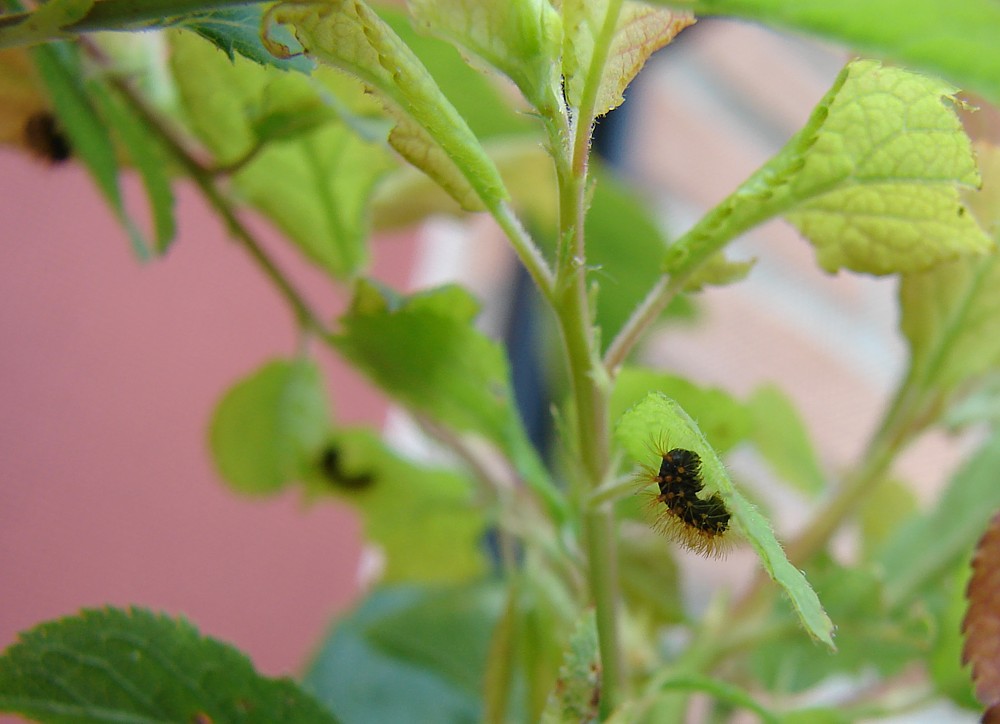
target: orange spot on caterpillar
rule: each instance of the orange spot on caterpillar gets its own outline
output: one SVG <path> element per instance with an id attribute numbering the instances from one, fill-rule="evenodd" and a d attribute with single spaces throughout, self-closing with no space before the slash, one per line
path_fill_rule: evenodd
<path id="1" fill-rule="evenodd" d="M 660 468 L 644 467 L 637 477 L 644 487 L 656 483 L 659 492 L 651 496 L 649 507 L 654 515 L 654 527 L 669 538 L 700 554 L 715 557 L 723 556 L 729 544 L 728 531 L 731 516 L 720 496 L 713 494 L 705 500 L 697 495 L 703 488 L 700 457 L 693 451 L 677 448 L 664 451 L 665 444 L 658 444 L 654 450 L 661 459 Z"/>

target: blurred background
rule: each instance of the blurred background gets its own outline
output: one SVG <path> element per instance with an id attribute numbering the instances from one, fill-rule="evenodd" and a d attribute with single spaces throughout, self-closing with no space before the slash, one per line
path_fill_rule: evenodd
<path id="1" fill-rule="evenodd" d="M 50 166 L 12 150 L 1 150 L 0 175 L 3 262 L 0 266 L 0 402 L 0 648 L 12 643 L 18 630 L 89 606 L 134 604 L 189 617 L 202 631 L 238 645 L 268 674 L 295 673 L 335 614 L 348 608 L 359 592 L 360 527 L 349 509 L 327 501 L 307 508 L 295 492 L 264 500 L 237 498 L 217 480 L 206 451 L 206 430 L 212 407 L 226 388 L 269 358 L 295 352 L 293 319 L 281 300 L 189 187 L 178 189 L 179 238 L 165 260 L 143 265 L 134 259 L 125 236 L 80 166 Z M 809 245 L 778 221 L 737 242 L 734 256 L 759 260 L 746 282 L 699 295 L 700 324 L 651 335 L 640 355 L 645 363 L 744 396 L 761 383 L 778 381 L 802 410 L 828 470 L 835 472 L 858 456 L 902 368 L 904 345 L 895 329 L 894 280 L 819 272 Z M 736 22 L 700 21 L 654 59 L 637 81 L 614 123 L 602 130 L 602 146 L 622 177 L 639 185 L 672 234 L 681 232 L 779 148 L 804 121 L 848 57 L 842 51 Z M 456 278 L 487 301 L 482 323 L 498 336 L 520 288 L 512 282 L 515 265 L 492 224 L 475 218 L 467 222 L 440 221 L 375 242 L 373 276 L 398 289 L 408 290 Z M 364 381 L 323 354 L 332 404 L 339 421 L 383 426 L 389 408 Z M 905 456 L 900 472 L 929 496 L 962 451 L 953 441 L 933 436 Z M 329 290 L 322 276 L 274 244 L 275 253 L 321 309 L 334 316 L 346 301 Z M 752 557 L 738 553 L 700 578 L 695 600 L 721 580 L 737 580 L 752 573 Z M 794 531 L 805 509 L 787 496 L 772 501 L 782 535 Z M 732 463 L 767 498 L 766 472 L 757 460 L 737 454 Z M 394 412 L 392 429 L 406 428 Z"/>

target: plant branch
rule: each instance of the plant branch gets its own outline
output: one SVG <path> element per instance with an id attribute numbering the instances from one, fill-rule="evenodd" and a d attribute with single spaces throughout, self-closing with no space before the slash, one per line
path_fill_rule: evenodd
<path id="1" fill-rule="evenodd" d="M 194 181 L 212 207 L 224 221 L 230 233 L 245 249 L 290 305 L 300 327 L 314 331 L 325 338 L 328 332 L 319 315 L 314 311 L 246 225 L 239 219 L 232 203 L 217 186 L 212 172 L 204 167 L 188 150 L 185 145 L 149 106 L 140 93 L 136 91 L 126 79 L 109 72 L 108 81 L 127 101 L 143 122 L 157 137 L 172 157 Z M 81 40 L 82 46 L 94 57 L 102 62 L 106 62 L 100 49 L 91 43 Z"/>
<path id="2" fill-rule="evenodd" d="M 82 18 L 64 27 L 56 27 L 37 22 L 34 12 L 17 13 L 0 16 L 0 48 L 31 45 L 62 39 L 72 35 L 98 31 L 108 31 L 134 29 L 138 27 L 151 27 L 162 21 L 197 12 L 237 6 L 257 4 L 254 0 L 98 0 Z"/>

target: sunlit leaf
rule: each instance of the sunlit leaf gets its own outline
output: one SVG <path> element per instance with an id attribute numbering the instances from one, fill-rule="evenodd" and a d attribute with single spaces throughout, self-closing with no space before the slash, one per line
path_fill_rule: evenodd
<path id="1" fill-rule="evenodd" d="M 690 416 L 673 401 L 661 393 L 653 393 L 626 412 L 616 426 L 615 437 L 636 463 L 650 465 L 650 445 L 658 440 L 666 440 L 669 446 L 694 451 L 700 456 L 705 495 L 716 493 L 722 498 L 738 533 L 752 544 L 768 574 L 784 589 L 804 628 L 820 641 L 833 649 L 833 625 L 803 574 L 788 561 L 767 520 L 734 488 L 724 465 Z"/>
<path id="2" fill-rule="evenodd" d="M 730 239 L 772 216 L 785 215 L 815 246 L 820 266 L 830 272 L 843 268 L 875 274 L 918 271 L 961 257 L 987 253 L 996 247 L 966 210 L 958 191 L 979 185 L 979 177 L 969 141 L 954 111 L 953 88 L 934 79 L 867 60 L 848 63 L 801 131 L 781 151 L 705 217 L 667 254 L 666 271 L 680 273 L 704 261 L 721 240 Z"/>
<path id="3" fill-rule="evenodd" d="M 420 61 L 392 29 L 360 0 L 335 0 L 331 2 L 283 2 L 270 10 L 266 19 L 277 25 L 287 24 L 293 27 L 296 37 L 308 54 L 352 74 L 378 93 L 398 121 L 388 140 L 405 158 L 437 181 L 466 209 L 482 209 L 484 203 L 497 204 L 507 196 L 499 173 L 464 120 L 443 94 Z M 271 51 L 279 55 L 288 50 L 268 35 L 264 40 Z"/>
<path id="4" fill-rule="evenodd" d="M 308 73 L 314 65 L 305 57 L 300 54 L 287 59 L 277 58 L 265 48 L 261 39 L 262 3 L 237 7 L 219 8 L 184 16 L 181 25 L 208 40 L 226 53 L 230 60 L 234 60 L 236 54 L 262 65 L 273 65 L 284 70 L 290 69 Z M 286 43 L 292 42 L 291 36 L 286 33 L 280 40 Z"/>
<path id="5" fill-rule="evenodd" d="M 522 0 L 515 2 L 495 2 L 491 0 L 411 0 L 410 6 L 417 21 L 431 32 L 447 38 L 509 77 L 536 108 L 556 108 L 556 95 L 559 79 L 555 69 L 561 41 L 561 27 L 558 15 L 547 0 Z"/>
<path id="6" fill-rule="evenodd" d="M 595 115 L 603 115 L 623 102 L 623 92 L 653 52 L 667 44 L 683 29 L 695 21 L 690 13 L 655 9 L 644 3 L 628 0 L 622 5 L 602 66 L 599 56 L 601 35 L 611 4 L 606 0 L 562 0 L 565 37 L 563 59 L 563 72 L 566 78 L 566 95 L 571 104 L 580 105 L 586 87 L 596 83 Z"/>

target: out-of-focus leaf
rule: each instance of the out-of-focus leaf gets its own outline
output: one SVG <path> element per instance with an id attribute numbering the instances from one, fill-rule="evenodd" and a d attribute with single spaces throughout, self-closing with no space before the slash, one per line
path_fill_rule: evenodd
<path id="1" fill-rule="evenodd" d="M 250 494 L 270 494 L 278 491 L 291 482 L 304 479 L 310 472 L 319 457 L 330 428 L 330 415 L 319 369 L 312 361 L 300 359 L 292 361 L 279 360 L 268 363 L 249 376 L 242 379 L 225 394 L 216 407 L 210 426 L 209 439 L 213 459 L 222 477 L 238 492 Z"/>
<path id="2" fill-rule="evenodd" d="M 561 27 L 559 16 L 547 0 L 523 0 L 519 2 L 498 3 L 491 0 L 412 0 L 410 6 L 417 21 L 433 33 L 447 38 L 463 49 L 472 53 L 511 79 L 529 101 L 538 109 L 556 110 L 559 78 L 555 71 L 561 40 Z"/>
<path id="3" fill-rule="evenodd" d="M 83 80 L 85 76 L 74 48 L 60 42 L 31 49 L 32 56 L 63 129 L 70 140 L 75 155 L 83 161 L 112 209 L 128 233 L 134 253 L 141 259 L 148 259 L 150 255 L 149 247 L 139 228 L 126 210 L 118 182 L 118 167 L 115 150 L 105 121 L 99 116 Z M 92 85 L 100 81 L 91 80 Z"/>
<path id="4" fill-rule="evenodd" d="M 719 493 L 732 517 L 732 523 L 740 535 L 751 542 L 767 572 L 786 592 L 804 628 L 814 637 L 833 649 L 833 625 L 803 574 L 788 561 L 768 522 L 734 487 L 723 464 L 696 424 L 678 404 L 661 393 L 652 393 L 623 415 L 616 426 L 615 437 L 637 463 L 649 465 L 649 445 L 658 440 L 669 441 L 670 446 L 693 451 L 700 455 L 705 494 Z"/>
<path id="5" fill-rule="evenodd" d="M 571 104 L 578 107 L 589 86 L 597 84 L 592 90 L 596 97 L 594 111 L 596 116 L 603 115 L 623 102 L 623 92 L 653 52 L 667 44 L 683 29 L 695 21 L 691 13 L 655 9 L 644 3 L 627 0 L 622 4 L 604 59 L 598 57 L 600 40 L 612 4 L 605 0 L 562 0 L 564 28 L 563 72 L 566 78 L 566 95 Z"/>
<path id="6" fill-rule="evenodd" d="M 1000 9 L 993 0 L 925 0 L 919 4 L 895 0 L 753 0 L 649 0 L 656 4 L 689 9 L 699 16 L 724 15 L 739 17 L 840 42 L 854 50 L 887 58 L 940 75 L 1000 102 L 1000 50 L 994 40 L 1000 32 Z"/>
<path id="7" fill-rule="evenodd" d="M 561 496 L 556 493 L 528 441 L 513 401 L 507 360 L 500 346 L 475 329 L 473 321 L 479 305 L 467 292 L 456 286 L 441 287 L 403 299 L 390 297 L 368 281 L 358 280 L 350 310 L 340 319 L 341 331 L 334 339 L 337 348 L 377 385 L 405 405 L 459 431 L 474 432 L 496 444 L 518 468 L 527 483 L 554 508 L 560 507 Z"/>
<path id="8" fill-rule="evenodd" d="M 756 389 L 747 403 L 749 415 L 751 419 L 750 432 L 754 444 L 768 462 L 782 478 L 803 492 L 816 495 L 826 487 L 826 480 L 804 422 L 788 398 L 779 388 L 773 385 L 765 385 Z"/>
<path id="9" fill-rule="evenodd" d="M 29 52 L 22 48 L 0 50 L 0 98 L 4 99 L 0 107 L 0 143 L 24 146 L 26 139 L 26 124 L 33 115 L 49 111 L 49 103 L 38 84 L 38 78 L 34 75 Z"/>
<path id="10" fill-rule="evenodd" d="M 918 502 L 911 486 L 898 480 L 890 478 L 876 483 L 867 494 L 859 510 L 859 522 L 861 537 L 861 543 L 865 559 L 870 560 L 894 534 L 918 512 Z"/>
<path id="11" fill-rule="evenodd" d="M 172 64 L 191 127 L 216 155 L 219 166 L 236 165 L 233 184 L 246 200 L 273 220 L 307 257 L 336 277 L 351 277 L 367 264 L 368 200 L 378 179 L 393 165 L 376 122 L 352 114 L 357 89 L 347 77 L 322 86 L 325 76 L 317 72 L 312 79 L 259 66 L 238 57 L 232 63 L 216 49 L 191 33 L 172 33 Z"/>
<path id="12" fill-rule="evenodd" d="M 58 38 L 69 39 L 73 37 L 73 33 L 62 31 L 68 26 L 82 19 L 93 7 L 95 0 L 49 0 L 39 6 L 22 21 L 16 24 L 7 26 L 0 30 L 0 42 L 5 47 L 38 43 L 38 38 Z"/>
<path id="13" fill-rule="evenodd" d="M 618 545 L 620 581 L 623 596 L 630 611 L 647 613 L 654 622 L 675 625 L 684 619 L 684 606 L 680 596 L 682 588 L 677 564 L 671 555 L 665 552 L 662 539 L 646 526 L 633 522 L 622 521 L 619 525 L 619 540 Z"/>
<path id="14" fill-rule="evenodd" d="M 274 57 L 264 46 L 261 40 L 261 25 L 263 14 L 263 4 L 219 8 L 183 17 L 180 26 L 191 30 L 217 46 L 233 61 L 236 54 L 262 65 L 273 65 L 283 70 L 295 70 L 307 74 L 314 66 L 305 56 L 297 55 L 286 59 Z M 295 42 L 290 33 L 279 28 L 274 31 L 278 35 L 275 39 L 287 45 Z"/>
<path id="15" fill-rule="evenodd" d="M 164 254 L 170 246 L 176 233 L 176 224 L 174 214 L 174 200 L 169 173 L 168 157 L 164 148 L 150 132 L 145 123 L 130 108 L 111 92 L 95 85 L 92 89 L 92 96 L 127 154 L 129 160 L 139 173 L 145 188 L 153 221 L 155 251 L 159 254 Z"/>
<path id="16" fill-rule="evenodd" d="M 375 643 L 369 636 L 369 631 L 388 619 L 404 615 L 435 594 L 436 590 L 410 586 L 378 587 L 366 597 L 357 610 L 340 620 L 321 644 L 315 657 L 304 676 L 303 686 L 340 719 L 353 724 L 384 724 L 388 722 L 447 722 L 457 724 L 478 724 L 482 715 L 480 697 L 465 690 L 426 665 L 427 661 L 413 661 L 396 656 L 394 651 Z M 471 660 L 467 652 L 459 651 L 460 660 L 466 665 L 482 670 L 483 662 Z M 484 617 L 481 623 L 488 628 L 493 622 Z M 420 636 L 421 631 L 412 631 L 413 636 Z"/>
<path id="17" fill-rule="evenodd" d="M 104 608 L 42 624 L 24 633 L 0 658 L 0 711 L 15 712 L 46 723 L 99 722 L 218 722 L 334 724 L 335 718 L 288 678 L 273 679 L 260 676 L 246 656 L 225 643 L 203 636 L 185 619 L 174 619 L 134 607 L 127 610 Z"/>
<path id="18" fill-rule="evenodd" d="M 997 613 L 1000 608 L 1000 514 L 996 514 L 977 544 L 972 563 L 972 575 L 967 588 L 968 608 L 961 626 L 966 641 L 962 651 L 962 663 L 971 664 L 977 698 L 987 709 L 1000 704 L 1000 628 L 998 624 Z"/>
<path id="19" fill-rule="evenodd" d="M 830 272 L 843 268 L 874 274 L 921 271 L 940 263 L 993 250 L 995 246 L 965 209 L 958 189 L 978 186 L 979 178 L 969 141 L 954 111 L 953 88 L 929 77 L 863 60 L 849 63 L 798 134 L 776 155 L 698 223 L 669 252 L 664 266 L 670 273 L 683 273 L 703 262 L 721 243 L 776 215 L 784 215 L 815 246 L 820 266 Z"/>
<path id="20" fill-rule="evenodd" d="M 977 453 L 954 475 L 932 511 L 913 519 L 897 531 L 874 557 L 885 572 L 886 597 L 890 607 L 906 603 L 926 586 L 932 584 L 970 550 L 1000 505 L 1000 487 L 997 483 L 997 472 L 1000 468 L 1000 436 L 994 435 L 984 443 Z"/>
<path id="21" fill-rule="evenodd" d="M 497 205 L 508 196 L 499 173 L 460 114 L 443 94 L 421 62 L 392 29 L 361 1 L 335 0 L 331 2 L 288 2 L 273 6 L 266 19 L 278 25 L 291 25 L 298 40 L 310 55 L 352 74 L 379 94 L 398 121 L 389 137 L 390 144 L 411 163 L 432 177 L 466 209 L 477 210 L 484 208 L 483 204 Z M 271 51 L 279 55 L 288 51 L 270 36 L 264 42 Z"/>
<path id="22" fill-rule="evenodd" d="M 960 260 L 919 273 L 904 275 L 899 290 L 901 314 L 900 325 L 911 347 L 911 374 L 919 388 L 949 395 L 961 386 L 967 388 L 978 378 L 996 371 L 1000 361 L 1000 251 L 987 256 Z M 983 226 L 997 233 L 1000 219 L 1000 149 L 981 145 L 978 149 L 983 178 L 983 190 L 967 196 L 970 208 Z"/>
<path id="23" fill-rule="evenodd" d="M 823 561 L 810 571 L 810 578 L 828 613 L 837 624 L 837 652 L 818 651 L 811 641 L 795 634 L 771 639 L 755 648 L 749 664 L 754 674 L 770 691 L 793 693 L 800 692 L 836 674 L 859 674 L 872 666 L 887 677 L 896 673 L 915 658 L 925 656 L 931 645 L 934 630 L 926 617 L 907 611 L 890 616 L 883 593 L 881 581 L 873 571 L 864 567 L 846 568 L 829 561 Z"/>
<path id="24" fill-rule="evenodd" d="M 962 630 L 962 621 L 967 611 L 966 590 L 972 571 L 968 560 L 962 562 L 938 583 L 935 597 L 923 597 L 917 605 L 922 605 L 930 598 L 937 620 L 937 634 L 932 650 L 927 658 L 929 674 L 938 692 L 948 697 L 957 704 L 967 709 L 979 710 L 981 706 L 976 699 L 970 668 L 963 660 L 962 653 L 965 636 Z"/>
<path id="25" fill-rule="evenodd" d="M 384 583 L 451 583 L 467 581 L 484 573 L 487 566 L 482 540 L 486 527 L 485 515 L 474 504 L 472 486 L 467 478 L 446 469 L 420 466 L 395 454 L 367 430 L 339 430 L 314 460 L 317 465 L 309 479 L 311 490 L 333 493 L 356 507 L 362 514 L 365 540 L 378 544 L 386 560 L 380 580 Z"/>
<path id="26" fill-rule="evenodd" d="M 365 638 L 371 645 L 395 659 L 413 664 L 438 675 L 461 691 L 473 697 L 481 696 L 490 639 L 502 608 L 503 599 L 502 590 L 498 585 L 479 584 L 471 586 L 428 589 L 413 605 L 381 617 L 366 627 Z"/>
<path id="27" fill-rule="evenodd" d="M 542 228 L 553 227 L 557 211 L 556 182 L 551 158 L 540 145 L 536 137 L 522 135 L 506 139 L 485 142 L 484 147 L 496 164 L 512 196 L 512 203 L 519 212 Z M 414 224 L 434 214 L 461 215 L 465 212 L 445 191 L 428 177 L 408 165 L 394 172 L 378 185 L 372 201 L 372 217 L 375 230 L 399 228 Z M 593 239 L 588 235 L 588 243 Z"/>

